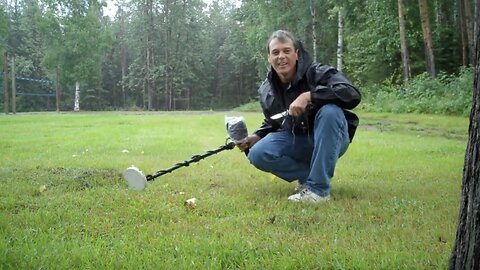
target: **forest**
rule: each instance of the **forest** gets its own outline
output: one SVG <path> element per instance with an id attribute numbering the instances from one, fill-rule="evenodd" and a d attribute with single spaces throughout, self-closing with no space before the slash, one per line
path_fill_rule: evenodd
<path id="1" fill-rule="evenodd" d="M 470 109 L 472 97 L 475 10 L 472 0 L 389 0 L 385 1 L 365 0 L 211 0 L 144 0 L 138 1 L 118 0 L 108 1 L 108 7 L 115 7 L 115 14 L 107 14 L 107 1 L 87 0 L 0 0 L 0 60 L 2 72 L 0 88 L 0 108 L 3 112 L 94 110 L 218 110 L 231 109 L 257 100 L 257 86 L 264 80 L 268 67 L 265 43 L 272 32 L 278 29 L 284 29 L 296 34 L 315 61 L 331 65 L 342 71 L 359 87 L 363 97 L 361 108 L 368 111 L 412 112 L 467 115 Z"/>

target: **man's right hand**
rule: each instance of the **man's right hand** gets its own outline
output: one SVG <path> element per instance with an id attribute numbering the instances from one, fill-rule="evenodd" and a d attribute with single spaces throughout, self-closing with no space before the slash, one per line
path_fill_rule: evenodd
<path id="1" fill-rule="evenodd" d="M 245 150 L 249 149 L 257 142 L 261 139 L 261 137 L 257 135 L 253 134 L 254 135 L 250 135 L 241 143 L 235 145 L 243 152 L 245 152 Z"/>

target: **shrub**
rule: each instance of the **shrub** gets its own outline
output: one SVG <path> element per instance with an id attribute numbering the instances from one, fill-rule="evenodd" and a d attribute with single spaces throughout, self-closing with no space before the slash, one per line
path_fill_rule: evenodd
<path id="1" fill-rule="evenodd" d="M 439 74 L 435 79 L 430 79 L 426 73 L 420 75 L 411 80 L 407 85 L 393 85 L 387 81 L 381 85 L 375 85 L 364 87 L 362 89 L 363 100 L 360 108 L 367 111 L 380 112 L 411 113 L 424 113 L 454 115 L 461 115 L 465 116 L 469 114 L 472 101 L 473 79 L 473 69 L 463 69 L 456 75 Z"/>

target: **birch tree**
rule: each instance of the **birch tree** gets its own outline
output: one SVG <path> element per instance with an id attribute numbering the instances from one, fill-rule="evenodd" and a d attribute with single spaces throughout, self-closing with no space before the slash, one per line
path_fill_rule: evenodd
<path id="1" fill-rule="evenodd" d="M 145 81 L 147 92 L 147 109 L 153 111 L 154 107 L 155 82 L 153 74 L 155 63 L 155 55 L 154 46 L 155 40 L 154 35 L 155 31 L 154 18 L 154 11 L 153 0 L 146 0 L 145 10 L 145 14 L 147 25 L 146 24 L 147 29 L 146 42 L 147 45 L 145 53 L 146 65 L 146 76 Z"/>
<path id="2" fill-rule="evenodd" d="M 401 46 L 402 64 L 403 68 L 404 82 L 406 82 L 410 79 L 411 75 L 410 67 L 408 50 L 407 43 L 406 31 L 405 22 L 405 17 L 403 0 L 398 0 L 398 8 L 399 26 L 400 42 Z"/>
<path id="3" fill-rule="evenodd" d="M 0 5 L 0 58 L 0 62 L 3 67 L 3 71 L 1 77 L 2 77 L 4 96 L 4 111 L 6 115 L 9 111 L 9 105 L 8 82 L 8 64 L 7 43 L 7 39 L 6 39 L 8 31 L 8 18 L 3 6 Z"/>
<path id="4" fill-rule="evenodd" d="M 118 2 L 117 7 L 118 7 L 117 16 L 119 20 L 119 31 L 118 38 L 120 45 L 120 56 L 121 78 L 121 94 L 122 106 L 125 107 L 126 105 L 126 93 L 127 81 L 126 83 L 127 75 L 127 68 L 128 70 L 127 61 L 127 52 L 126 29 L 126 23 L 127 15 L 125 9 L 125 5 L 126 5 L 124 0 Z"/>
<path id="5" fill-rule="evenodd" d="M 312 51 L 313 61 L 316 62 L 317 62 L 317 39 L 316 26 L 317 22 L 316 17 L 316 11 L 315 2 L 314 0 L 310 0 L 310 4 L 311 22 L 312 44 Z"/>
<path id="6" fill-rule="evenodd" d="M 344 32 L 344 19 L 341 8 L 338 11 L 338 28 L 337 47 L 337 69 L 342 72 L 343 66 L 344 44 L 344 40 L 343 36 Z"/>

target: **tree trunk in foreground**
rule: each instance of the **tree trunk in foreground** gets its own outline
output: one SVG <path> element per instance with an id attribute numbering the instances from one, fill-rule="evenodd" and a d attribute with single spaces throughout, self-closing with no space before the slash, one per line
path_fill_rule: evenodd
<path id="1" fill-rule="evenodd" d="M 470 117 L 469 136 L 465 158 L 462 185 L 462 191 L 458 224 L 456 238 L 449 264 L 449 269 L 480 269 L 480 178 L 480 81 L 480 39 L 476 39 L 475 62 L 475 72 L 473 102 Z M 478 36 L 480 33 L 477 26 L 476 33 Z M 480 5 L 480 0 L 477 0 L 477 6 Z"/>

